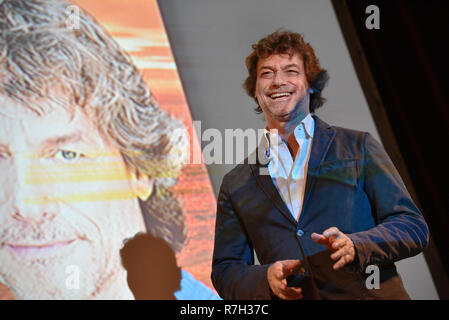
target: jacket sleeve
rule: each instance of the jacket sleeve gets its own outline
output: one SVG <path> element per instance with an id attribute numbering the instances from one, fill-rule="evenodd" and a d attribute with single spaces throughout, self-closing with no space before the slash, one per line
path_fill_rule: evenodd
<path id="1" fill-rule="evenodd" d="M 214 247 L 211 276 L 214 287 L 223 299 L 236 299 L 240 300 L 255 299 L 261 299 L 266 300 L 271 299 L 269 286 L 267 279 L 267 272 L 269 265 L 254 265 L 254 259 L 253 248 L 249 240 L 243 224 L 240 218 L 234 209 L 228 192 L 226 189 L 226 176 L 222 183 L 218 197 Z"/>
<path id="2" fill-rule="evenodd" d="M 365 134 L 362 153 L 364 155 L 361 164 L 361 174 L 364 181 L 365 192 L 370 202 L 373 216 L 376 223 L 375 227 L 368 230 L 355 233 L 348 235 L 354 243 L 360 270 L 365 270 L 366 266 L 373 264 L 380 265 L 390 264 L 394 262 L 420 253 L 428 244 L 429 233 L 427 225 L 421 213 L 414 203 L 393 163 L 383 148 L 370 134 Z"/>

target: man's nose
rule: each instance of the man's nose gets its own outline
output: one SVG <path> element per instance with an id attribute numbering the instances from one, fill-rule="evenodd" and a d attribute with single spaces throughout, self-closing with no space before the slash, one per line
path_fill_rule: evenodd
<path id="1" fill-rule="evenodd" d="M 285 84 L 285 78 L 282 73 L 283 72 L 275 72 L 272 79 L 272 86 L 277 87 L 279 87 Z"/>
<path id="2" fill-rule="evenodd" d="M 13 170 L 9 173 L 13 176 L 10 179 L 11 186 L 10 190 L 12 191 L 11 198 L 13 214 L 15 219 L 36 223 L 54 217 L 51 202 L 51 196 L 48 192 L 48 188 L 44 184 L 35 183 L 31 177 L 33 176 L 33 167 L 30 160 L 22 159 L 17 159 L 13 166 Z M 36 174 L 42 174 L 39 172 L 34 172 Z M 39 169 L 36 167 L 35 171 Z"/>

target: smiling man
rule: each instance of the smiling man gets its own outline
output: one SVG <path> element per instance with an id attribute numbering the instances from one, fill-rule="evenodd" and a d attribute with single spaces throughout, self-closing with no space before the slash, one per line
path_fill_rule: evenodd
<path id="1" fill-rule="evenodd" d="M 409 299 L 393 262 L 421 253 L 428 241 L 428 228 L 420 212 L 413 202 L 394 166 L 382 147 L 368 133 L 332 126 L 319 119 L 313 112 L 325 103 L 321 93 L 328 79 L 327 72 L 321 68 L 312 47 L 297 33 L 280 30 L 262 39 L 252 46 L 253 51 L 247 58 L 248 77 L 244 84 L 245 91 L 257 102 L 256 112 L 263 112 L 266 122 L 266 135 L 255 154 L 261 155 L 256 163 L 251 163 L 252 155 L 242 164 L 238 165 L 224 177 L 218 197 L 212 276 L 213 285 L 223 299 Z M 371 290 L 366 284 L 368 265 L 379 269 L 379 288 Z M 254 264 L 254 250 L 261 265 Z"/>
<path id="2" fill-rule="evenodd" d="M 183 165 L 188 149 L 187 132 L 182 123 L 161 110 L 131 59 L 91 16 L 80 9 L 79 29 L 66 24 L 69 2 L 56 0 L 2 0 L 0 4 L 0 171 L 0 281 L 10 289 L 16 299 L 123 299 L 134 298 L 127 284 L 126 273 L 121 263 L 120 252 L 124 240 L 140 232 L 148 232 L 166 241 L 176 253 L 182 249 L 186 237 L 183 210 L 171 190 Z M 174 294 L 179 299 L 214 299 L 216 294 L 182 270 L 181 289 Z"/>

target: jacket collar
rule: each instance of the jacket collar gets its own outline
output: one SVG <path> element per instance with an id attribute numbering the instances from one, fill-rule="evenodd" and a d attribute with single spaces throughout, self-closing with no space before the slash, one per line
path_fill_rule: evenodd
<path id="1" fill-rule="evenodd" d="M 315 122 L 315 127 L 310 158 L 309 161 L 308 167 L 314 169 L 320 167 L 334 138 L 336 130 L 333 127 L 322 120 L 317 116 L 313 115 Z M 267 150 L 268 146 L 266 142 L 267 138 L 265 137 L 259 140 L 261 140 L 254 154 L 256 159 L 255 166 L 260 167 L 267 167 L 270 159 L 267 154 Z"/>
<path id="2" fill-rule="evenodd" d="M 308 174 L 305 189 L 303 211 L 305 208 L 317 173 L 324 159 L 335 136 L 336 132 L 334 128 L 314 115 L 313 115 L 315 122 L 315 128 L 310 158 L 309 157 Z M 258 184 L 258 185 L 284 216 L 292 222 L 292 223 L 297 224 L 298 222 L 294 220 L 289 210 L 283 201 L 271 179 L 268 169 L 269 158 L 266 152 L 267 148 L 265 139 L 261 139 L 259 146 L 255 152 L 256 158 L 255 164 L 248 163 Z"/>
<path id="3" fill-rule="evenodd" d="M 315 130 L 309 162 L 308 167 L 314 169 L 320 167 L 324 159 L 335 136 L 336 130 L 330 125 L 323 121 L 315 115 L 313 115 L 315 122 Z"/>

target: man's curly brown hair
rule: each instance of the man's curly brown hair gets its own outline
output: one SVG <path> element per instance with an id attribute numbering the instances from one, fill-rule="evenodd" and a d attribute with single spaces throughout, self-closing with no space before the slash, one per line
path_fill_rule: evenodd
<path id="1" fill-rule="evenodd" d="M 274 54 L 287 54 L 291 56 L 297 53 L 302 59 L 308 83 L 313 92 L 310 97 L 310 112 L 314 113 L 315 110 L 323 105 L 326 99 L 322 97 L 322 90 L 325 86 L 329 78 L 327 71 L 320 67 L 319 61 L 309 43 L 305 42 L 302 35 L 285 29 L 280 29 L 275 32 L 263 38 L 251 46 L 253 52 L 245 60 L 248 71 L 248 76 L 244 82 L 243 86 L 248 95 L 255 99 L 257 106 L 255 109 L 256 113 L 263 113 L 255 96 L 255 92 L 257 76 L 257 65 L 260 58 L 266 58 Z"/>

